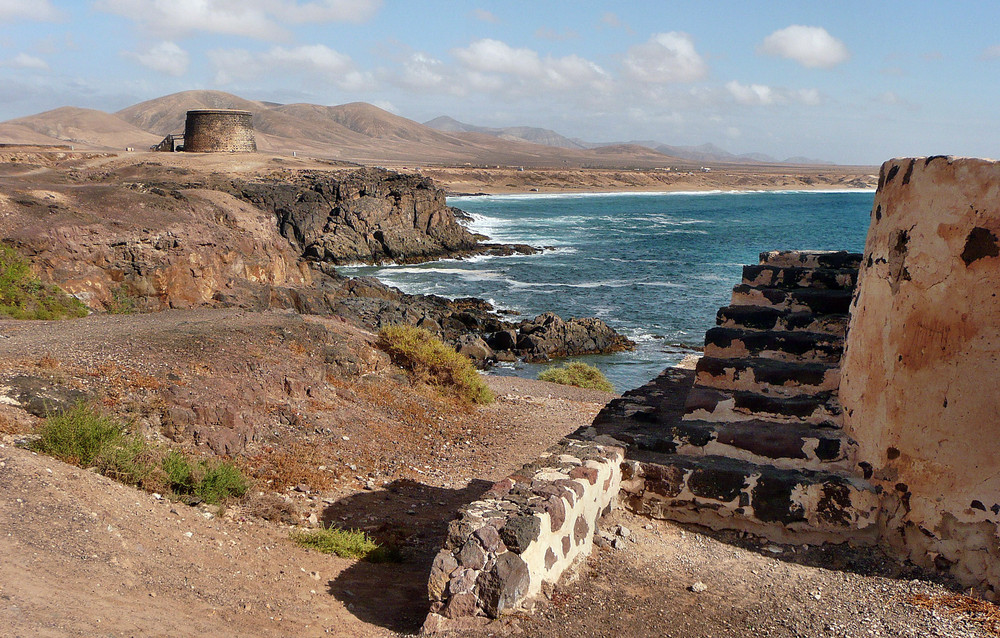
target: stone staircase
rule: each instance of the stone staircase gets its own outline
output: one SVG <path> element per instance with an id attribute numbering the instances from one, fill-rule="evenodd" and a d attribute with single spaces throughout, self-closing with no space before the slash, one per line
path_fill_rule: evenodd
<path id="1" fill-rule="evenodd" d="M 854 442 L 844 434 L 838 394 L 841 356 L 861 255 L 842 252 L 773 252 L 761 253 L 759 265 L 744 266 L 742 283 L 733 288 L 731 305 L 718 310 L 717 326 L 706 333 L 704 354 L 693 373 L 670 368 L 653 381 L 613 402 L 599 415 L 585 436 L 607 435 L 628 444 L 622 500 L 633 509 L 652 516 L 722 528 L 746 530 L 781 542 L 872 541 L 878 502 L 873 488 L 857 474 Z"/>

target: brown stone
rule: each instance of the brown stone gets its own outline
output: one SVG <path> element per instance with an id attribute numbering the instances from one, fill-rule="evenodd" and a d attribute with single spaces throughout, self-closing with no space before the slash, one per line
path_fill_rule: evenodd
<path id="1" fill-rule="evenodd" d="M 487 558 L 486 554 L 477 541 L 470 538 L 463 546 L 457 557 L 460 565 L 467 568 L 479 570 L 485 566 Z"/>
<path id="2" fill-rule="evenodd" d="M 443 610 L 442 615 L 449 619 L 453 619 L 461 617 L 467 617 L 476 615 L 477 601 L 476 597 L 471 594 L 458 594 L 451 597 Z"/>
<path id="3" fill-rule="evenodd" d="M 459 569 L 455 574 L 450 581 L 448 585 L 448 591 L 449 595 L 453 596 L 461 594 L 468 594 L 473 593 L 480 571 L 472 569 Z"/>
<path id="4" fill-rule="evenodd" d="M 497 551 L 501 543 L 500 535 L 495 527 L 488 525 L 476 531 L 473 535 L 480 543 L 485 551 L 492 553 Z"/>
<path id="5" fill-rule="evenodd" d="M 595 468 L 579 466 L 572 469 L 569 474 L 571 479 L 585 479 L 592 485 L 596 484 L 598 476 L 598 472 Z"/>
<path id="6" fill-rule="evenodd" d="M 450 575 L 459 565 L 451 551 L 446 550 L 442 550 L 436 555 L 432 565 L 428 583 L 428 594 L 431 601 L 442 601 L 450 579 Z"/>
<path id="7" fill-rule="evenodd" d="M 555 554 L 551 548 L 547 548 L 545 555 L 545 565 L 546 569 L 551 569 L 556 562 L 557 558 Z"/>
<path id="8" fill-rule="evenodd" d="M 502 612 L 511 608 L 521 601 L 528 588 L 530 581 L 528 567 L 520 557 L 513 553 L 507 552 L 499 556 L 492 570 L 483 573 L 480 577 L 479 587 L 481 604 L 485 613 L 492 618 L 498 618 Z"/>
<path id="9" fill-rule="evenodd" d="M 574 525 L 574 539 L 577 545 L 583 544 L 587 539 L 590 532 L 590 527 L 586 520 L 583 516 L 580 516 Z"/>
<path id="10" fill-rule="evenodd" d="M 567 535 L 562 538 L 561 544 L 562 542 L 562 551 L 564 557 L 568 556 L 572 546 L 571 536 Z"/>

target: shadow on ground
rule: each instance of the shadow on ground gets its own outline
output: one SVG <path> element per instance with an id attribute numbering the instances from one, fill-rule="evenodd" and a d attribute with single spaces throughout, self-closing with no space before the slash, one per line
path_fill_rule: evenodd
<path id="1" fill-rule="evenodd" d="M 410 480 L 398 480 L 378 490 L 358 493 L 340 500 L 324 509 L 323 524 L 366 530 L 378 543 L 398 547 L 403 554 L 403 563 L 371 563 L 360 560 L 328 583 L 328 592 L 339 600 L 360 620 L 397 632 L 418 633 L 428 611 L 427 581 L 434 556 L 442 546 L 449 522 L 454 519 L 460 507 L 479 498 L 493 484 L 475 479 L 466 488 L 453 490 L 429 486 Z"/>

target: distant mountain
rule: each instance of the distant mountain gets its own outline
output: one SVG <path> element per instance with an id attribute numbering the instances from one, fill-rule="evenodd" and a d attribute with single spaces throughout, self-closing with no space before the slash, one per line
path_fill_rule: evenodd
<path id="1" fill-rule="evenodd" d="M 192 90 L 173 94 L 140 103 L 118 111 L 115 115 L 137 127 L 163 137 L 170 133 L 183 133 L 185 118 L 187 110 L 206 109 L 240 109 L 255 112 L 268 108 L 264 103 L 244 99 L 234 95 L 220 91 L 202 90 Z"/>
<path id="2" fill-rule="evenodd" d="M 595 143 L 576 138 L 568 138 L 552 130 L 533 127 L 511 127 L 495 128 L 478 126 L 461 122 L 449 116 L 440 116 L 424 123 L 425 125 L 441 131 L 457 133 L 473 132 L 495 136 L 504 139 L 515 139 L 560 148 L 583 149 L 595 149 L 609 146 L 620 147 L 624 145 L 639 146 L 670 156 L 695 162 L 706 163 L 724 162 L 728 163 L 795 164 L 832 164 L 825 161 L 799 157 L 792 158 L 782 161 L 763 153 L 733 154 L 713 144 L 708 143 L 697 146 L 674 146 L 651 140 L 633 140 L 626 142 Z"/>
<path id="3" fill-rule="evenodd" d="M 53 110 L 0 123 L 0 141 L 12 143 L 45 144 L 70 144 L 101 148 L 112 148 L 119 149 L 131 146 L 144 149 L 160 140 L 159 136 L 143 130 L 113 115 L 97 110 L 72 107 L 62 107 Z"/>
<path id="4" fill-rule="evenodd" d="M 683 160 L 637 145 L 606 145 L 598 149 L 586 149 L 551 131 L 526 126 L 495 130 L 443 121 L 433 128 L 362 102 L 333 106 L 255 101 L 220 91 L 192 90 L 145 101 L 113 113 L 70 107 L 0 123 L 0 143 L 59 144 L 70 143 L 99 149 L 148 148 L 167 134 L 183 132 L 187 110 L 210 108 L 234 108 L 252 111 L 257 145 L 261 151 L 286 153 L 296 151 L 314 156 L 369 163 L 424 165 L 433 164 L 484 166 L 649 168 L 682 165 Z"/>
<path id="5" fill-rule="evenodd" d="M 504 139 L 515 141 L 524 141 L 558 148 L 579 149 L 584 149 L 588 147 L 548 129 L 524 126 L 497 128 L 484 127 L 472 125 L 460 122 L 448 116 L 440 116 L 423 124 L 439 131 L 465 133 L 471 132 L 491 135 Z"/>

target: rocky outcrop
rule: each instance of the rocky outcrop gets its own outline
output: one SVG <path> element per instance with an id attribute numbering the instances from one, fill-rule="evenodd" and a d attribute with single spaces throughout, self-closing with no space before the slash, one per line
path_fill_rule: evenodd
<path id="1" fill-rule="evenodd" d="M 590 318 L 564 320 L 553 313 L 545 313 L 533 319 L 519 323 L 515 348 L 525 359 L 534 361 L 573 355 L 607 353 L 622 351 L 635 347 L 633 343 L 615 331 L 600 319 Z M 493 343 L 497 343 L 502 339 L 506 340 L 506 335 L 496 339 Z"/>
<path id="2" fill-rule="evenodd" d="M 182 171 L 133 168 L 139 175 L 101 174 L 73 185 L 54 183 L 47 189 L 5 187 L 0 196 L 0 207 L 7 209 L 0 221 L 0 234 L 28 256 L 45 281 L 57 284 L 97 311 L 126 312 L 217 306 L 256 310 L 292 309 L 304 314 L 339 315 L 374 330 L 390 324 L 418 325 L 430 330 L 484 366 L 498 358 L 543 360 L 549 357 L 613 351 L 630 345 L 599 320 L 562 320 L 553 316 L 519 327 L 505 320 L 482 300 L 407 295 L 370 278 L 348 279 L 337 274 L 335 264 L 351 261 L 413 261 L 483 252 L 502 254 L 534 251 L 530 246 L 484 244 L 455 221 L 455 214 L 429 180 L 375 169 L 315 174 L 282 174 L 282 178 L 236 181 L 216 175 L 196 176 Z"/>
<path id="3" fill-rule="evenodd" d="M 304 175 L 294 182 L 234 182 L 234 194 L 275 215 L 280 232 L 307 258 L 338 264 L 423 261 L 475 249 L 478 239 L 457 222 L 451 208 L 446 205 L 444 192 L 436 188 L 429 179 L 367 167 L 337 179 L 322 175 Z"/>

